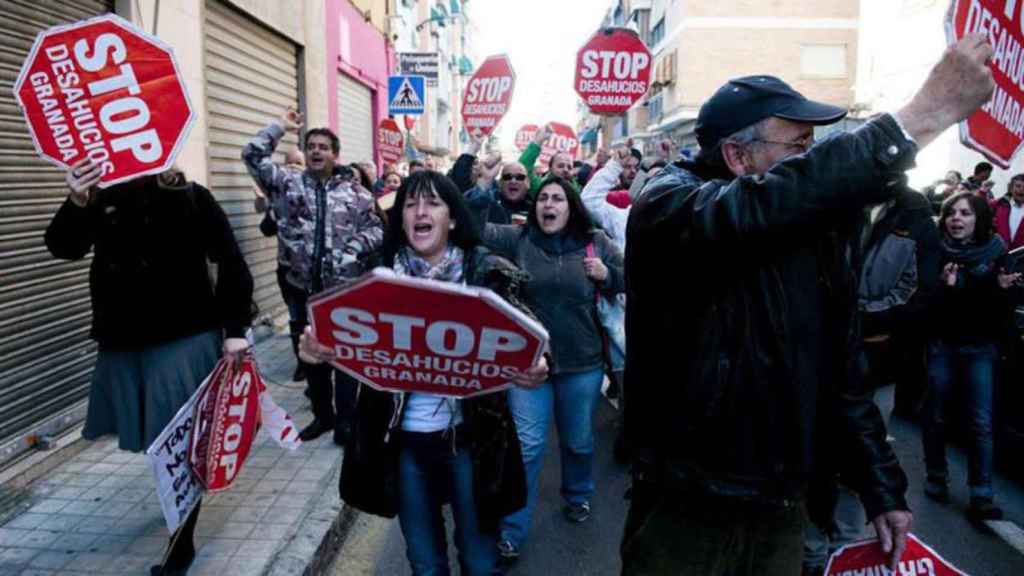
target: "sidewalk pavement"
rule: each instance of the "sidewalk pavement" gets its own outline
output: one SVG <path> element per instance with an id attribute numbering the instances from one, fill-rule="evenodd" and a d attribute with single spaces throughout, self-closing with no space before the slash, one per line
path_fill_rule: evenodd
<path id="1" fill-rule="evenodd" d="M 90 442 L 79 439 L 74 449 L 68 448 L 51 456 L 61 463 L 21 489 L 14 481 L 0 487 L 0 575 L 122 574 L 149 575 L 149 567 L 159 562 L 170 537 L 155 492 L 153 475 L 143 455 L 118 451 L 116 438 Z M 196 532 L 197 558 L 188 574 L 220 576 L 262 574 L 279 576 L 321 572 L 351 519 L 340 503 L 336 484 L 343 454 L 328 434 L 291 452 L 279 447 L 261 431 L 240 475 L 230 490 L 204 496 Z M 289 381 L 295 364 L 287 334 L 277 334 L 256 345 L 256 358 L 273 398 L 302 426 L 311 421 L 309 404 L 303 394 L 304 384 Z"/>

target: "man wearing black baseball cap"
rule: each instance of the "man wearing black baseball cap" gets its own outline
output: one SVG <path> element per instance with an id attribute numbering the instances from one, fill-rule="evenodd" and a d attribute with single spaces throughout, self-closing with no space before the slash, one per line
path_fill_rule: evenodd
<path id="1" fill-rule="evenodd" d="M 813 128 L 842 119 L 845 110 L 808 100 L 778 78 L 764 75 L 738 78 L 721 87 L 701 108 L 696 122 L 699 156 L 666 167 L 647 184 L 633 206 L 626 231 L 627 337 L 625 432 L 634 457 L 632 499 L 622 544 L 623 575 L 792 575 L 800 574 L 804 528 L 807 520 L 827 521 L 831 516 L 836 475 L 857 491 L 894 571 L 913 520 L 904 497 L 908 482 L 887 442 L 884 424 L 862 381 L 856 301 L 863 209 L 896 196 L 903 172 L 912 166 L 916 152 L 989 99 L 994 83 L 986 61 L 993 52 L 983 35 L 973 35 L 949 48 L 912 101 L 894 114 L 882 114 L 855 130 L 814 143 Z"/>

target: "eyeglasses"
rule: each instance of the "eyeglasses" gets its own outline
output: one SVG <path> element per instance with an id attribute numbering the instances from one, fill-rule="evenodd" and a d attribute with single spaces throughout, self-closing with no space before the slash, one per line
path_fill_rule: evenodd
<path id="1" fill-rule="evenodd" d="M 778 141 L 763 139 L 752 139 L 751 142 L 758 142 L 768 144 L 773 144 L 796 148 L 806 151 L 815 143 L 815 138 L 813 134 L 811 134 L 801 139 L 793 141 Z"/>
<path id="2" fill-rule="evenodd" d="M 503 174 L 500 178 L 504 181 L 516 180 L 519 181 L 525 181 L 527 177 L 525 174 Z"/>

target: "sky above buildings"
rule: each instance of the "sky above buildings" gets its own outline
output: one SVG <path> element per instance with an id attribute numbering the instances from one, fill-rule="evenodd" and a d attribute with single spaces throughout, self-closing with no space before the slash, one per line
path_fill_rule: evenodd
<path id="1" fill-rule="evenodd" d="M 489 55 L 504 53 L 509 56 L 516 74 L 516 86 L 511 108 L 499 127 L 501 149 L 512 150 L 515 133 L 522 124 L 541 124 L 550 121 L 559 121 L 571 125 L 575 125 L 577 96 L 573 88 L 576 52 L 598 28 L 610 3 L 604 0 L 472 0 L 472 18 L 477 27 L 476 41 L 480 62 Z"/>

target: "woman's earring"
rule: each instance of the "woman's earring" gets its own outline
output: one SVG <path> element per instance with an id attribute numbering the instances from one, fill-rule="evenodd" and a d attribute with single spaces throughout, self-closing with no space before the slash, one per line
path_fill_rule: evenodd
<path id="1" fill-rule="evenodd" d="M 450 222 L 449 226 L 449 230 L 454 230 L 456 227 L 456 223 L 454 222 Z"/>

